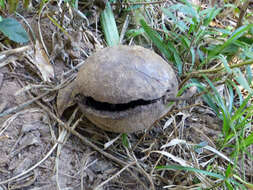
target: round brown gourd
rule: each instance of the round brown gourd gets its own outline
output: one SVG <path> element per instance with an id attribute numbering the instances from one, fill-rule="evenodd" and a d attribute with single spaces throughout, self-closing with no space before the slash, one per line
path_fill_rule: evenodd
<path id="1" fill-rule="evenodd" d="M 110 47 L 100 50 L 89 57 L 79 71 L 75 80 L 68 86 L 59 92 L 57 102 L 58 109 L 61 114 L 68 105 L 73 102 L 77 102 L 80 108 L 87 118 L 97 126 L 108 131 L 122 133 L 127 133 L 145 129 L 149 127 L 158 119 L 168 112 L 171 108 L 166 100 L 171 97 L 175 97 L 178 90 L 178 84 L 176 76 L 171 66 L 158 55 L 152 51 L 139 46 L 128 46 L 121 45 Z"/>

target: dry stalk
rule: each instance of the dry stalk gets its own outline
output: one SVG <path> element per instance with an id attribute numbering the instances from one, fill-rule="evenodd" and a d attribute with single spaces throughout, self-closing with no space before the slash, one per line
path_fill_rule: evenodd
<path id="1" fill-rule="evenodd" d="M 107 183 L 118 176 L 119 175 L 125 170 L 134 164 L 136 163 L 134 162 L 128 164 L 115 174 L 106 180 L 96 187 L 95 186 L 94 190 L 99 190 L 100 189 Z"/>

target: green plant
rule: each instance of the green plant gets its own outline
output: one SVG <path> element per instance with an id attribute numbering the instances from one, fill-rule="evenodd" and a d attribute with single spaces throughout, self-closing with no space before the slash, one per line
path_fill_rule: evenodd
<path id="1" fill-rule="evenodd" d="M 157 168 L 161 169 L 173 169 L 191 171 L 203 174 L 223 180 L 217 185 L 229 189 L 245 189 L 247 186 L 252 188 L 252 184 L 247 183 L 239 177 L 237 164 L 239 159 L 247 155 L 249 159 L 253 159 L 248 150 L 253 144 L 252 120 L 253 114 L 253 105 L 251 105 L 251 100 L 253 93 L 252 72 L 250 64 L 253 64 L 253 47 L 252 34 L 253 24 L 246 24 L 236 28 L 229 27 L 222 29 L 213 28 L 210 24 L 216 16 L 220 14 L 221 9 L 215 7 L 202 10 L 193 6 L 185 0 L 162 10 L 166 16 L 167 20 L 162 23 L 163 32 L 155 30 L 149 25 L 147 20 L 140 20 L 142 28 L 152 42 L 167 59 L 175 64 L 179 74 L 183 80 L 179 93 L 181 93 L 188 87 L 194 85 L 198 87 L 199 93 L 203 95 L 204 102 L 213 109 L 217 116 L 223 121 L 222 132 L 219 149 L 222 151 L 228 148 L 232 150 L 230 156 L 236 165 L 229 165 L 226 169 L 225 174 L 221 175 L 219 170 L 216 174 L 206 171 L 197 169 L 178 166 L 163 166 Z M 226 96 L 220 94 L 217 89 L 218 85 L 223 85 L 227 93 Z M 246 90 L 248 95 L 244 98 L 239 86 Z M 240 59 L 241 63 L 234 63 L 234 58 Z M 179 18 L 178 13 L 184 16 Z M 184 84 L 189 81 L 187 85 Z"/>

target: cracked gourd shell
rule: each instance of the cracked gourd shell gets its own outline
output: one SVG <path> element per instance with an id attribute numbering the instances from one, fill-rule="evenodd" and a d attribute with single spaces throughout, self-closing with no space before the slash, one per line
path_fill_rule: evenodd
<path id="1" fill-rule="evenodd" d="M 168 112 L 170 108 L 166 103 L 166 97 L 175 97 L 178 90 L 178 83 L 174 72 L 170 65 L 166 62 L 158 55 L 152 51 L 139 46 L 127 46 L 122 45 L 106 48 L 100 50 L 89 57 L 79 71 L 76 78 L 69 87 L 69 91 L 71 91 L 71 100 L 78 96 L 77 102 L 83 112 L 85 113 L 86 117 L 99 127 L 108 131 L 117 132 L 133 132 L 147 128 L 163 115 Z M 96 109 L 87 104 L 87 98 L 91 98 L 97 102 L 102 103 L 102 107 L 107 104 L 110 105 L 128 105 L 137 104 L 124 110 L 118 110 Z M 148 104 L 140 103 L 142 101 Z"/>

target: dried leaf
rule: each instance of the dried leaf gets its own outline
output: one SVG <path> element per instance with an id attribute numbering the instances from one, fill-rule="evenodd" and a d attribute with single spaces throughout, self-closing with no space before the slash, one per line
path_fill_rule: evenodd
<path id="1" fill-rule="evenodd" d="M 72 93 L 76 91 L 75 90 L 73 84 L 74 83 L 70 83 L 69 85 L 64 88 L 63 88 L 58 91 L 57 102 L 57 106 L 58 112 L 60 116 L 62 115 L 65 109 L 66 109 L 74 103 L 74 102 L 73 98 Z"/>
<path id="2" fill-rule="evenodd" d="M 34 63 L 37 67 L 41 73 L 42 75 L 43 80 L 46 81 L 51 82 L 51 79 L 54 78 L 54 71 L 53 67 L 50 63 L 49 59 L 42 46 L 37 39 L 35 46 L 35 58 Z"/>

